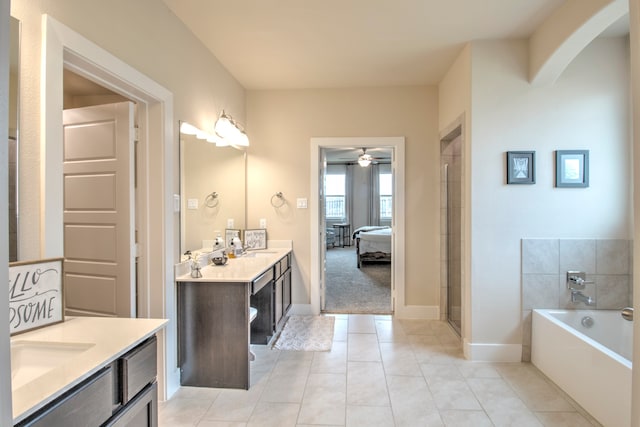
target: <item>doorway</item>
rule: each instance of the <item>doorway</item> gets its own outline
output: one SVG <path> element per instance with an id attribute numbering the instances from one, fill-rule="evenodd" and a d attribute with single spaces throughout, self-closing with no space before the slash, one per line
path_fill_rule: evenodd
<path id="1" fill-rule="evenodd" d="M 393 200 L 391 157 L 393 151 L 391 147 L 341 147 L 337 148 L 323 148 L 322 154 L 327 163 L 324 178 L 323 219 L 326 239 L 325 266 L 325 285 L 323 313 L 370 314 L 392 314 L 391 295 L 391 252 Z"/>
<path id="2" fill-rule="evenodd" d="M 171 154 L 175 145 L 173 127 L 173 96 L 171 92 L 111 54 L 48 15 L 43 20 L 43 50 L 47 58 L 43 65 L 43 87 L 41 123 L 42 137 L 47 142 L 42 148 L 42 174 L 41 257 L 60 257 L 63 253 L 62 159 L 62 126 L 60 107 L 63 103 L 63 69 L 68 69 L 137 102 L 139 120 L 137 160 L 138 215 L 140 224 L 137 239 L 142 249 L 138 250 L 138 317 L 175 318 L 175 292 L 173 278 L 173 261 L 178 257 L 173 234 L 175 215 L 173 209 L 173 164 Z M 164 400 L 179 388 L 179 373 L 177 369 L 176 334 L 175 322 L 171 322 L 158 335 L 159 397 Z"/>
<path id="3" fill-rule="evenodd" d="M 391 226 L 392 241 L 391 286 L 391 310 L 396 314 L 400 315 L 405 310 L 404 299 L 404 151 L 404 137 L 374 137 L 370 138 L 362 137 L 347 138 L 312 138 L 311 143 L 310 194 L 311 234 L 310 238 L 311 246 L 311 280 L 310 289 L 311 311 L 315 314 L 319 314 L 324 308 L 325 304 L 326 278 L 327 226 L 324 210 L 324 181 L 327 163 L 325 149 L 361 147 L 389 147 L 392 151 L 392 158 L 391 167 L 393 179 L 393 210 Z"/>
<path id="4" fill-rule="evenodd" d="M 462 320 L 462 179 L 463 161 L 462 138 L 461 126 L 458 126 L 441 140 L 441 179 L 442 183 L 441 206 L 441 234 L 444 246 L 442 253 L 444 268 L 441 275 L 442 281 L 441 287 L 446 296 L 446 303 L 443 309 L 444 317 L 457 333 L 461 336 Z"/>

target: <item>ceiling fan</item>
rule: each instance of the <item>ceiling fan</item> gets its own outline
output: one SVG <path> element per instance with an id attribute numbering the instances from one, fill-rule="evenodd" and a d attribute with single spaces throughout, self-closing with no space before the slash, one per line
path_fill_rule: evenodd
<path id="1" fill-rule="evenodd" d="M 387 163 L 391 162 L 389 157 L 376 157 L 372 156 L 366 152 L 367 148 L 361 147 L 362 153 L 358 156 L 357 160 L 358 164 L 362 167 L 368 167 L 370 164 Z"/>

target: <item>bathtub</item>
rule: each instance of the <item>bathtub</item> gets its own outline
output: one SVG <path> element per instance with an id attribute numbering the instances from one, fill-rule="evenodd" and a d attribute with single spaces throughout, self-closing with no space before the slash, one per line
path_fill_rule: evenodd
<path id="1" fill-rule="evenodd" d="M 623 319 L 619 310 L 574 310 L 538 309 L 533 311 L 532 328 L 532 363 L 569 395 L 604 426 L 630 426 L 631 407 L 632 349 L 633 323 Z M 582 323 L 589 324 L 585 317 L 591 318 L 593 322 L 592 327 L 585 327 Z"/>

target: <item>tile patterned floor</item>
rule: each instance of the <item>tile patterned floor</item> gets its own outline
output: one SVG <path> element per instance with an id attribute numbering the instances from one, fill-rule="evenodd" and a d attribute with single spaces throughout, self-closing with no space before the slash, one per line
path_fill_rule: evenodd
<path id="1" fill-rule="evenodd" d="M 464 360 L 460 341 L 447 324 L 441 321 L 401 320 L 388 316 L 360 315 L 336 315 L 333 347 L 330 352 L 296 352 L 272 350 L 262 346 L 251 346 L 258 359 L 251 366 L 251 390 L 237 390 L 182 387 L 169 401 L 159 403 L 159 424 L 163 427 L 197 426 L 201 427 L 272 426 L 276 427 L 335 426 L 359 427 L 398 426 L 548 426 L 587 427 L 600 425 L 529 363 L 504 364 L 471 362 Z"/>

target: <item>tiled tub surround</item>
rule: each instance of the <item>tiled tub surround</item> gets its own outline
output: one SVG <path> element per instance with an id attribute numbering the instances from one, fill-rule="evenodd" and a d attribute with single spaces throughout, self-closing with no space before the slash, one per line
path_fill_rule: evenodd
<path id="1" fill-rule="evenodd" d="M 523 345 L 522 360 L 529 361 L 531 352 L 531 323 L 532 309 L 540 308 L 559 309 L 583 309 L 587 308 L 606 309 L 620 309 L 632 304 L 632 241 L 619 239 L 522 239 L 521 265 Z M 594 281 L 586 286 L 582 293 L 595 299 L 595 306 L 588 307 L 582 302 L 571 303 L 571 294 L 566 285 L 566 271 L 586 271 L 588 281 Z"/>

